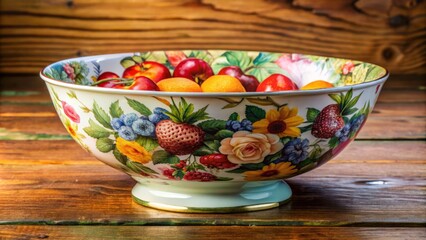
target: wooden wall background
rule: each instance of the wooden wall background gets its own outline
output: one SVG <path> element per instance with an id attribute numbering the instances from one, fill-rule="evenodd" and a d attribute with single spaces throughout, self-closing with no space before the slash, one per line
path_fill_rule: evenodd
<path id="1" fill-rule="evenodd" d="M 0 0 L 0 73 L 24 73 L 35 74 L 44 66 L 59 59 L 97 54 L 164 49 L 187 49 L 191 48 L 204 49 L 241 49 L 306 53 L 351 58 L 380 64 L 390 69 L 391 73 L 426 73 L 426 6 L 425 1 L 406 0 L 215 0 L 46 0 Z"/>

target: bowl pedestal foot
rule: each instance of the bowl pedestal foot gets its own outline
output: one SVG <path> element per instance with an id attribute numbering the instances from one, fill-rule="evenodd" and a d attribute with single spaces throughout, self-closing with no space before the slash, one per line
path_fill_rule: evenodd
<path id="1" fill-rule="evenodd" d="M 274 181 L 241 183 L 229 182 L 181 182 L 162 184 L 157 182 L 147 181 L 141 181 L 137 178 L 138 182 L 134 187 L 132 191 L 133 200 L 141 205 L 162 210 L 177 212 L 208 213 L 222 213 L 241 212 L 258 211 L 277 207 L 281 204 L 288 202 L 291 198 L 292 192 L 288 184 L 281 180 Z"/>

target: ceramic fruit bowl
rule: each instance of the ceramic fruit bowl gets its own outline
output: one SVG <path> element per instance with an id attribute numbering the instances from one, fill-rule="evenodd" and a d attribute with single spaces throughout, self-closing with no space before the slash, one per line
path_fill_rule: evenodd
<path id="1" fill-rule="evenodd" d="M 143 205 L 166 210 L 186 212 L 228 212 L 261 210 L 275 207 L 289 200 L 292 194 L 290 188 L 283 180 L 311 170 L 332 159 L 354 139 L 364 124 L 376 101 L 388 74 L 384 68 L 368 63 L 343 59 L 296 54 L 257 52 L 206 50 L 200 51 L 162 51 L 95 56 L 70 59 L 51 64 L 41 71 L 41 77 L 46 83 L 56 110 L 67 131 L 81 147 L 103 162 L 129 175 L 138 182 L 132 191 L 133 200 Z"/>

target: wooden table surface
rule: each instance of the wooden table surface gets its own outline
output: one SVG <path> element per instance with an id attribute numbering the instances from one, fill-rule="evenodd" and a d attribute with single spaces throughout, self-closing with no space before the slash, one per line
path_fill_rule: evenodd
<path id="1" fill-rule="evenodd" d="M 103 164 L 85 152 L 70 138 L 57 117 L 43 82 L 36 76 L 2 75 L 0 82 L 0 239 L 225 239 L 286 239 L 290 238 L 311 239 L 426 239 L 426 141 L 426 109 L 425 76 L 390 76 L 374 110 L 356 141 L 338 157 L 320 168 L 287 181 L 295 192 L 291 202 L 278 208 L 256 212 L 232 214 L 181 214 L 145 208 L 132 201 L 130 191 L 135 183 L 130 177 Z"/>

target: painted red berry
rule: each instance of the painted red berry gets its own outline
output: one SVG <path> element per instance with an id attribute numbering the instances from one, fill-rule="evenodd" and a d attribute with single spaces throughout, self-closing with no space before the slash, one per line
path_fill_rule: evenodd
<path id="1" fill-rule="evenodd" d="M 175 176 L 174 178 L 173 174 L 175 170 L 173 169 L 166 169 L 164 170 L 163 171 L 163 175 L 168 177 L 170 179 L 175 179 Z"/>
<path id="2" fill-rule="evenodd" d="M 182 169 L 187 166 L 186 161 L 182 160 L 180 160 L 180 162 L 176 164 L 175 165 L 176 168 Z"/>
<path id="3" fill-rule="evenodd" d="M 215 153 L 217 154 L 211 154 L 200 157 L 200 163 L 204 165 L 209 168 L 225 169 L 230 168 L 237 166 L 236 164 L 232 163 L 228 160 L 227 155 L 221 154 Z"/>
<path id="4" fill-rule="evenodd" d="M 218 178 L 217 177 L 209 173 L 205 172 L 189 171 L 191 172 L 186 172 L 184 179 L 190 181 L 202 181 L 200 182 L 214 181 Z"/>

